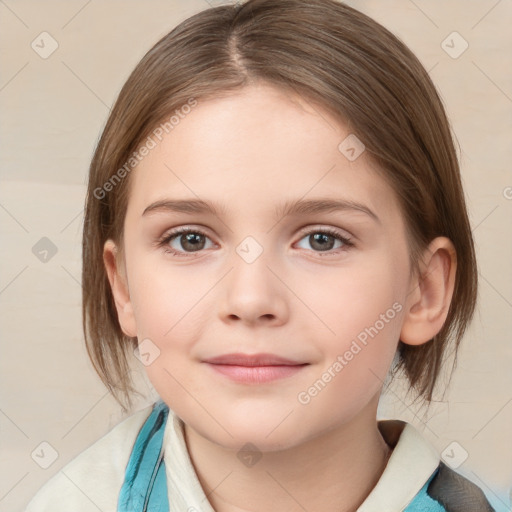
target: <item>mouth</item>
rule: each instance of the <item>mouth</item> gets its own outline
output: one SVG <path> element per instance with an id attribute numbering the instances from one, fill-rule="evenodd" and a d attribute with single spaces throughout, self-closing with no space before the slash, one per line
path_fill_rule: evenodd
<path id="1" fill-rule="evenodd" d="M 250 384 L 260 384 L 270 382 L 275 380 L 293 376 L 302 370 L 308 363 L 293 360 L 272 354 L 257 354 L 253 355 L 236 353 L 238 354 L 228 354 L 210 358 L 204 361 L 209 366 L 215 371 L 236 382 Z"/>

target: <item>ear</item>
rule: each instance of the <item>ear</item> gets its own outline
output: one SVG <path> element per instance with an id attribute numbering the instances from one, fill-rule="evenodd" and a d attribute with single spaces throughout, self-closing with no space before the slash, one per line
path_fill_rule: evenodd
<path id="1" fill-rule="evenodd" d="M 118 262 L 118 251 L 115 243 L 111 240 L 107 240 L 104 245 L 103 258 L 114 299 L 121 328 L 126 335 L 132 337 L 136 337 L 136 326 L 133 308 L 131 303 L 124 265 Z"/>
<path id="2" fill-rule="evenodd" d="M 411 286 L 406 303 L 406 310 L 400 336 L 402 342 L 411 345 L 420 345 L 429 341 L 441 330 L 446 319 L 453 294 L 457 262 L 455 247 L 448 237 L 437 237 L 429 245 L 423 255 L 420 271 L 420 275 L 411 280 Z"/>

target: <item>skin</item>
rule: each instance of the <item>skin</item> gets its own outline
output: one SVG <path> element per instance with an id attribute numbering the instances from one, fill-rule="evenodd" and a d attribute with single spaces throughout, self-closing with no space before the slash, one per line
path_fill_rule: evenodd
<path id="1" fill-rule="evenodd" d="M 319 106 L 259 82 L 224 98 L 202 101 L 151 151 L 131 174 L 130 195 L 125 221 L 123 251 L 110 239 L 104 246 L 104 259 L 123 332 L 142 341 L 149 338 L 161 353 L 145 370 L 156 391 L 185 424 L 186 442 L 195 470 L 213 508 L 219 512 L 278 510 L 294 512 L 300 510 L 353 511 L 362 503 L 380 477 L 391 451 L 378 430 L 376 416 L 378 400 L 399 340 L 414 345 L 427 342 L 442 328 L 452 296 L 456 264 L 454 246 L 445 236 L 434 239 L 424 254 L 419 277 L 410 272 L 404 220 L 395 193 L 364 154 L 350 162 L 337 147 L 351 132 Z M 233 352 L 254 353 L 268 352 L 309 364 L 293 376 L 262 384 L 239 384 L 216 372 L 203 362 L 205 358 Z M 372 326 L 396 302 L 402 309 L 305 405 L 296 398 L 323 375 L 366 327 Z M 378 222 L 365 213 L 353 210 L 275 217 L 275 208 L 287 200 L 321 198 L 349 199 L 364 204 L 380 218 Z M 220 215 L 155 211 L 143 216 L 144 209 L 155 201 L 172 198 L 214 200 L 225 207 Z M 158 239 L 180 225 L 205 232 L 196 251 L 180 234 L 164 247 L 157 245 Z M 303 229 L 334 228 L 354 243 L 350 247 L 328 236 L 326 252 Z M 235 251 L 248 235 L 254 238 L 264 252 L 250 264 Z M 236 454 L 249 441 L 263 455 L 255 465 L 245 466 Z M 181 256 L 166 252 L 166 248 L 181 251 Z"/>

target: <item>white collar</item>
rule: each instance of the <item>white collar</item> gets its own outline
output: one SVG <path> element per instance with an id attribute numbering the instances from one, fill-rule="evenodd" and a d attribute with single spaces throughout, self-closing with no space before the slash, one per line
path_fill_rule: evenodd
<path id="1" fill-rule="evenodd" d="M 365 500 L 357 510 L 359 512 L 402 511 L 418 493 L 438 466 L 440 461 L 438 453 L 424 438 L 413 425 L 399 420 L 380 420 L 378 424 L 379 429 L 386 442 L 394 448 L 383 473 L 375 486 Z"/>

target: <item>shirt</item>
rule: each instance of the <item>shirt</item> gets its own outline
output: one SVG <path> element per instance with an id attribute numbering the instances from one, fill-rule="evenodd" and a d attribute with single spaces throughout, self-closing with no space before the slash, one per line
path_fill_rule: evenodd
<path id="1" fill-rule="evenodd" d="M 119 494 L 125 480 L 128 462 L 135 443 L 141 438 L 144 424 L 147 431 L 153 417 L 152 412 L 157 404 L 166 407 L 168 415 L 162 439 L 169 512 L 215 512 L 205 495 L 192 464 L 185 442 L 183 421 L 160 401 L 128 417 L 95 443 L 76 457 L 45 484 L 29 503 L 26 512 L 87 512 L 100 510 L 104 512 L 117 511 Z M 411 424 L 397 420 L 380 420 L 377 425 L 383 437 L 393 450 L 384 471 L 376 485 L 356 512 L 459 512 L 494 512 L 480 488 L 445 465 L 435 450 Z"/>

